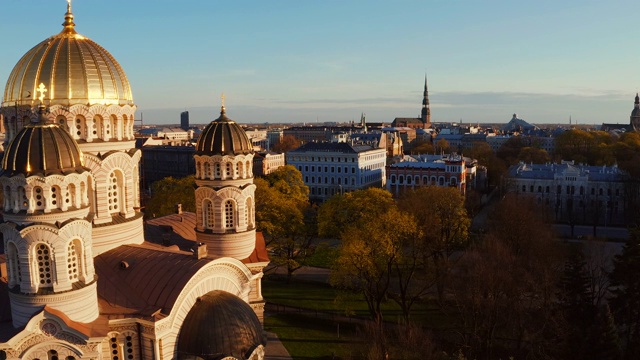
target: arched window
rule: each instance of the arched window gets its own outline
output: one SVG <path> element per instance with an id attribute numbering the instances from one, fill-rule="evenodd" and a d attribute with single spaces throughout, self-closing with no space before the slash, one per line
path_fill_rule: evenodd
<path id="1" fill-rule="evenodd" d="M 104 122 L 101 116 L 97 115 L 93 117 L 92 133 L 94 138 L 104 139 L 104 128 L 103 124 Z"/>
<path id="2" fill-rule="evenodd" d="M 50 193 L 51 200 L 51 204 L 53 208 L 61 208 L 64 200 L 63 199 L 63 195 L 60 189 L 60 187 L 56 186 L 52 186 L 51 189 L 51 195 Z"/>
<path id="3" fill-rule="evenodd" d="M 15 244 L 10 242 L 8 243 L 7 252 L 9 271 L 9 284 L 15 284 L 19 285 L 21 283 L 22 279 L 21 271 L 19 254 L 17 248 Z"/>
<path id="4" fill-rule="evenodd" d="M 79 280 L 85 280 L 84 275 L 84 257 L 82 243 L 78 238 L 68 244 L 67 267 L 69 278 L 69 280 L 73 283 Z"/>
<path id="5" fill-rule="evenodd" d="M 401 174 L 398 178 L 398 182 L 400 185 L 404 184 L 404 176 L 402 175 Z"/>
<path id="6" fill-rule="evenodd" d="M 116 135 L 117 136 L 115 132 L 117 128 L 118 122 L 116 115 L 112 115 L 109 122 L 105 125 L 105 140 L 111 139 L 112 138 L 116 138 Z"/>
<path id="7" fill-rule="evenodd" d="M 232 164 L 228 162 L 227 161 L 225 168 L 225 172 L 226 176 L 225 178 L 227 179 L 231 178 L 232 174 Z"/>
<path id="8" fill-rule="evenodd" d="M 56 350 L 50 350 L 47 352 L 47 356 L 48 360 L 59 360 L 58 354 Z"/>
<path id="9" fill-rule="evenodd" d="M 52 263 L 50 248 L 45 244 L 41 243 L 36 245 L 36 258 L 38 269 L 38 280 L 41 287 L 51 287 L 53 284 L 53 261 Z"/>
<path id="10" fill-rule="evenodd" d="M 5 211 L 9 211 L 13 206 L 12 201 L 11 203 L 12 198 L 11 194 L 12 194 L 10 186 L 6 186 L 5 188 L 4 186 L 4 191 L 3 195 L 4 199 L 4 209 Z"/>
<path id="11" fill-rule="evenodd" d="M 134 353 L 135 347 L 135 343 L 132 335 L 127 335 L 124 340 L 125 340 L 124 347 L 124 355 L 125 359 L 129 360 L 133 360 L 135 357 Z"/>
<path id="12" fill-rule="evenodd" d="M 220 179 L 221 177 L 221 165 L 220 163 L 216 163 L 215 166 L 215 177 L 216 179 Z"/>
<path id="13" fill-rule="evenodd" d="M 234 203 L 232 200 L 227 200 L 225 203 L 225 225 L 226 229 L 232 229 L 235 227 L 235 223 L 234 212 L 235 212 Z"/>
<path id="14" fill-rule="evenodd" d="M 123 194 L 124 192 L 124 186 L 123 176 L 121 172 L 116 170 L 111 172 L 107 181 L 107 186 L 108 204 L 109 214 L 117 214 L 125 207 Z"/>
<path id="15" fill-rule="evenodd" d="M 120 351 L 119 341 L 115 335 L 113 335 L 110 340 L 109 345 L 110 343 L 110 358 L 113 360 L 120 360 L 122 359 L 122 355 Z"/>
<path id="16" fill-rule="evenodd" d="M 77 192 L 75 184 L 72 183 L 68 185 L 68 187 L 67 192 L 65 198 L 65 202 L 66 202 L 68 206 L 74 207 L 78 207 L 77 196 Z"/>
<path id="17" fill-rule="evenodd" d="M 406 181 L 407 181 L 407 185 L 411 185 L 412 183 L 412 178 L 411 176 L 407 176 Z"/>
<path id="18" fill-rule="evenodd" d="M 424 176 L 422 180 L 422 185 L 426 186 L 430 184 L 429 183 L 428 176 Z"/>
<path id="19" fill-rule="evenodd" d="M 205 179 L 209 179 L 210 177 L 210 164 L 207 162 L 205 162 L 204 165 L 204 174 L 201 174 L 201 178 Z"/>
<path id="20" fill-rule="evenodd" d="M 27 210 L 28 206 L 28 201 L 24 187 L 20 186 L 17 189 L 19 205 L 20 206 L 20 210 Z"/>
<path id="21" fill-rule="evenodd" d="M 395 175 L 391 175 L 390 182 L 391 184 L 395 184 L 396 180 L 396 176 Z"/>
<path id="22" fill-rule="evenodd" d="M 450 178 L 450 185 L 454 185 L 453 186 L 457 185 L 457 179 L 455 177 L 451 177 L 453 178 Z"/>
<path id="23" fill-rule="evenodd" d="M 210 199 L 205 199 L 203 203 L 203 227 L 206 229 L 213 229 L 214 227 L 214 210 L 212 202 Z"/>
<path id="24" fill-rule="evenodd" d="M 75 120 L 73 135 L 74 139 L 86 139 L 86 120 L 83 116 L 78 115 Z"/>
<path id="25" fill-rule="evenodd" d="M 440 186 L 444 186 L 445 180 L 445 178 L 444 177 L 440 177 L 439 180 L 439 184 Z"/>
<path id="26" fill-rule="evenodd" d="M 42 210 L 45 208 L 46 200 L 44 197 L 44 195 L 42 187 L 37 186 L 33 188 L 33 195 L 35 203 L 35 207 L 33 207 L 37 210 Z"/>
<path id="27" fill-rule="evenodd" d="M 435 185 L 437 184 L 437 180 L 435 176 L 432 176 L 431 179 L 431 185 Z"/>

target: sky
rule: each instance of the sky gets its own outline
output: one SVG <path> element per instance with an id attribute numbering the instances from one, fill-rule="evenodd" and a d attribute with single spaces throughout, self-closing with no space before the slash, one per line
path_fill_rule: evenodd
<path id="1" fill-rule="evenodd" d="M 640 89 L 639 0 L 527 1 L 457 0 L 250 0 L 72 0 L 76 30 L 106 48 L 123 67 L 132 86 L 134 100 L 145 123 L 179 123 L 179 112 L 189 110 L 192 123 L 207 123 L 217 118 L 223 92 L 228 116 L 240 123 L 359 121 L 362 112 L 370 122 L 390 122 L 396 117 L 419 117 L 425 73 L 428 77 L 432 122 L 508 122 L 513 114 L 533 124 L 578 122 L 583 124 L 628 123 L 636 92 Z M 62 29 L 66 0 L 1 0 L 0 83 L 5 83 L 13 67 L 29 49 Z"/>

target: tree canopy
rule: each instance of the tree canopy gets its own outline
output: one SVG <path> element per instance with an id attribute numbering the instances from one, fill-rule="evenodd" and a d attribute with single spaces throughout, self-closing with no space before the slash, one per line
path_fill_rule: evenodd
<path id="1" fill-rule="evenodd" d="M 144 211 L 147 217 L 157 217 L 175 213 L 175 208 L 176 204 L 182 204 L 182 211 L 192 212 L 196 212 L 195 201 L 195 176 L 191 175 L 183 178 L 178 178 L 168 177 L 153 183 L 151 193 L 151 197 L 145 207 Z"/>

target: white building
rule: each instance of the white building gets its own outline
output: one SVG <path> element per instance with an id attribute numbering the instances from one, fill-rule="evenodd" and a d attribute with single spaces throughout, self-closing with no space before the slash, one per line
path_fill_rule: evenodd
<path id="1" fill-rule="evenodd" d="M 507 191 L 529 196 L 536 197 L 538 203 L 548 205 L 549 210 L 556 221 L 587 224 L 624 224 L 626 203 L 633 197 L 629 192 L 634 191 L 635 187 L 630 187 L 627 174 L 615 166 L 594 166 L 578 165 L 573 162 L 564 161 L 559 164 L 554 163 L 540 164 L 528 164 L 522 163 L 512 166 L 503 180 L 503 185 Z"/>
<path id="2" fill-rule="evenodd" d="M 310 199 L 319 201 L 323 201 L 338 193 L 342 193 L 374 186 L 383 187 L 386 181 L 385 169 L 387 153 L 386 148 L 386 136 L 380 136 L 381 141 L 376 146 L 366 145 L 353 145 L 348 142 L 338 142 L 334 143 L 326 142 L 310 142 L 286 154 L 286 161 L 288 165 L 294 166 L 302 173 L 305 184 L 310 188 Z"/>
<path id="3" fill-rule="evenodd" d="M 139 198 L 139 150 L 134 149 L 133 124 L 135 109 L 130 85 L 120 65 L 105 49 L 76 31 L 69 2 L 62 31 L 35 46 L 22 57 L 9 75 L 0 112 L 8 123 L 6 150 L 0 180 L 4 197 L 0 265 L 0 359 L 14 360 L 71 359 L 182 359 L 205 358 L 213 352 L 226 359 L 263 359 L 265 341 L 260 321 L 264 305 L 261 293 L 262 268 L 268 263 L 264 243 L 255 231 L 254 193 L 251 144 L 243 130 L 223 114 L 206 127 L 196 147 L 196 184 L 197 214 L 187 213 L 156 219 L 161 224 L 143 224 Z M 173 237 L 181 240 L 172 246 L 159 245 Z M 162 236 L 152 233 L 161 226 L 165 230 Z M 219 137 L 221 132 L 234 135 L 233 139 Z"/>

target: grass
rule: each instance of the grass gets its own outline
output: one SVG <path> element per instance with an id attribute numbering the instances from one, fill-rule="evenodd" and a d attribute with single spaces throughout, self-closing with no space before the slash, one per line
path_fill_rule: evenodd
<path id="1" fill-rule="evenodd" d="M 332 247 L 326 242 L 320 242 L 317 246 L 313 255 L 305 261 L 305 265 L 315 267 L 330 268 L 333 263 L 338 256 L 338 250 L 336 247 Z"/>
<path id="2" fill-rule="evenodd" d="M 337 322 L 326 319 L 311 318 L 305 315 L 288 313 L 270 315 L 265 318 L 265 330 L 276 333 L 294 360 L 295 359 L 350 359 L 359 356 L 364 349 L 366 342 L 359 334 L 355 324 L 346 322 Z"/>

